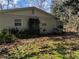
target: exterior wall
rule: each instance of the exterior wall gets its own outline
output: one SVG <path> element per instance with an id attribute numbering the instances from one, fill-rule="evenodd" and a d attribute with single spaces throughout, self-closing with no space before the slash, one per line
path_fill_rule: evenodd
<path id="1" fill-rule="evenodd" d="M 28 11 L 23 10 L 25 11 L 19 11 L 11 13 L 9 13 L 9 15 L 4 14 L 0 14 L 0 30 L 4 29 L 5 28 L 14 28 L 15 27 L 14 22 L 15 19 L 21 19 L 22 21 L 22 26 L 17 28 L 22 29 L 27 28 L 28 30 L 28 21 L 30 17 L 30 16 L 34 16 L 32 15 L 32 10 L 26 10 Z M 53 29 L 57 27 L 57 23 L 56 19 L 52 16 L 51 18 L 51 16 L 44 13 L 40 11 L 35 10 L 35 14 L 34 15 L 35 15 L 39 18 L 40 22 L 39 26 L 40 24 L 40 33 L 51 33 Z M 45 28 L 46 31 L 44 31 Z M 12 16 L 12 14 L 13 14 L 13 15 Z M 45 24 L 47 25 L 44 25 Z"/>
<path id="2" fill-rule="evenodd" d="M 17 19 L 21 19 L 22 21 L 22 26 L 17 28 L 20 28 L 18 29 L 28 28 L 27 21 L 28 23 L 28 16 L 27 18 L 23 16 L 10 15 L 8 15 L 2 14 L 4 15 L 0 14 L 0 30 L 4 29 L 5 28 L 15 28 L 14 20 Z"/>
<path id="3" fill-rule="evenodd" d="M 22 15 L 27 15 L 27 16 L 32 14 L 32 10 L 28 9 L 28 10 L 21 11 L 17 11 L 8 13 L 6 14 L 11 14 Z"/>
<path id="4" fill-rule="evenodd" d="M 50 18 L 39 18 L 40 20 L 40 33 L 50 33 L 54 30 L 53 29 L 57 27 L 56 25 L 56 21 L 54 19 Z M 47 24 L 45 26 L 42 24 Z M 47 31 L 42 31 L 45 29 Z"/>
<path id="5" fill-rule="evenodd" d="M 50 18 L 51 16 L 46 13 L 43 12 L 39 10 L 40 11 L 36 10 L 35 11 L 35 15 L 36 15 L 40 17 L 45 17 Z M 52 15 L 52 17 L 53 17 L 53 16 Z"/>

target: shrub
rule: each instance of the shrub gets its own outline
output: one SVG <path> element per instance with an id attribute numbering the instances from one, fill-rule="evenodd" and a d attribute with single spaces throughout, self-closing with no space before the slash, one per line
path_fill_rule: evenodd
<path id="1" fill-rule="evenodd" d="M 24 39 L 35 36 L 36 35 L 32 34 L 31 30 L 25 29 L 19 30 L 16 28 L 11 28 L 13 29 L 9 29 L 9 33 L 14 34 L 17 38 Z"/>
<path id="2" fill-rule="evenodd" d="M 19 38 L 24 39 L 30 37 L 30 34 L 28 30 L 26 29 L 22 30 L 21 30 L 15 35 Z"/>
<path id="3" fill-rule="evenodd" d="M 0 44 L 5 43 L 10 43 L 15 41 L 16 39 L 16 37 L 14 35 L 10 34 L 9 34 L 7 29 L 6 29 L 2 30 L 2 32 L 0 34 Z"/>
<path id="4" fill-rule="evenodd" d="M 16 28 L 11 28 L 10 30 L 9 28 L 9 33 L 14 34 L 16 34 L 20 31 Z"/>
<path id="5" fill-rule="evenodd" d="M 9 28 L 9 33 L 12 34 L 13 34 L 18 38 L 20 35 L 20 30 L 19 30 L 16 28 L 11 28 L 10 30 Z"/>

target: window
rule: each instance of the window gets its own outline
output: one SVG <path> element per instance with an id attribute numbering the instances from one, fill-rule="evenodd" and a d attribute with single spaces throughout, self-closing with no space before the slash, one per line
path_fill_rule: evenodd
<path id="1" fill-rule="evenodd" d="M 15 26 L 21 26 L 21 19 L 15 19 Z"/>

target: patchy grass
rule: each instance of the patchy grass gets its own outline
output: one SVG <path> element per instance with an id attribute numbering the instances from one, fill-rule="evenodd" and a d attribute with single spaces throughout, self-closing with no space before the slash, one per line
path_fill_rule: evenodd
<path id="1" fill-rule="evenodd" d="M 8 45 L 10 44 L 5 45 L 6 49 L 7 47 L 7 52 L 2 54 L 6 56 L 4 57 L 7 59 L 79 59 L 79 38 L 75 38 L 65 39 L 61 37 L 40 37 L 38 38 L 33 38 L 29 39 L 25 40 L 27 39 L 19 40 L 18 39 L 15 43 Z M 5 52 L 4 50 L 3 52 Z"/>

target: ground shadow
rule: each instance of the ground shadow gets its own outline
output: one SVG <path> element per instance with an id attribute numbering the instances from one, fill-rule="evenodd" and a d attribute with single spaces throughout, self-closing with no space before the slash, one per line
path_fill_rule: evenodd
<path id="1" fill-rule="evenodd" d="M 33 35 L 34 36 L 27 38 L 30 39 L 28 38 L 33 38 L 46 37 L 51 37 L 49 38 L 58 37 L 62 37 L 64 39 L 68 39 L 75 38 L 79 38 L 78 32 L 64 32 L 60 34 L 56 33 L 52 34 L 48 33 L 50 34 L 45 34 Z"/>

